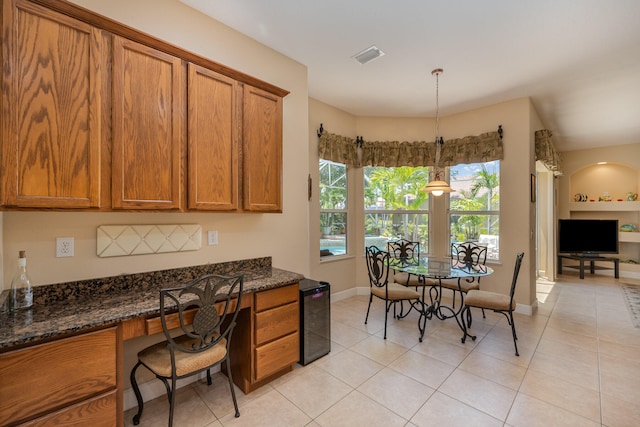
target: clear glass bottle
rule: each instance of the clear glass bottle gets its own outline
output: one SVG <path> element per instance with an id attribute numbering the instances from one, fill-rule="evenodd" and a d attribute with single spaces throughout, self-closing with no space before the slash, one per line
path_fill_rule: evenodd
<path id="1" fill-rule="evenodd" d="M 26 269 L 26 251 L 23 250 L 19 251 L 18 267 L 15 275 L 11 283 L 10 293 L 8 299 L 9 299 L 10 309 L 13 311 L 30 308 L 33 303 L 33 292 L 30 280 L 29 280 Z"/>

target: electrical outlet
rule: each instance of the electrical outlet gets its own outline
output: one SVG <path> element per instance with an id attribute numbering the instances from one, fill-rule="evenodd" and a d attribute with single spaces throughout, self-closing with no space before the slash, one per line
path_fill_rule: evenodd
<path id="1" fill-rule="evenodd" d="M 74 237 L 57 237 L 56 240 L 56 257 L 74 257 Z"/>
<path id="2" fill-rule="evenodd" d="M 217 245 L 218 243 L 218 232 L 216 231 L 208 231 L 208 245 L 210 246 Z"/>

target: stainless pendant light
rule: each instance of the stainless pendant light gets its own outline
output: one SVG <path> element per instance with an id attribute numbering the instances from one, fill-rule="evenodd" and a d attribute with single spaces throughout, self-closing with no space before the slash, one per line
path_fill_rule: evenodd
<path id="1" fill-rule="evenodd" d="M 446 192 L 446 193 L 455 192 L 445 181 L 441 180 L 440 175 L 439 163 L 441 147 L 444 143 L 444 141 L 442 137 L 438 135 L 439 131 L 439 90 L 438 79 L 439 75 L 443 73 L 443 68 L 437 68 L 432 71 L 432 75 L 436 76 L 436 118 L 435 131 L 436 157 L 434 171 L 434 179 L 421 191 L 430 193 L 435 196 L 439 196 Z"/>

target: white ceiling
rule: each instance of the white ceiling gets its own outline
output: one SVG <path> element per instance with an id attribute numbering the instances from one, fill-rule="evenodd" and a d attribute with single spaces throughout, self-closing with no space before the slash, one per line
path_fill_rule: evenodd
<path id="1" fill-rule="evenodd" d="M 554 141 L 560 151 L 640 142 L 640 0 L 452 0 L 436 2 L 427 0 L 179 0 L 244 34 L 307 66 L 309 91 L 311 97 L 358 116 L 431 117 L 435 116 L 435 80 L 430 71 L 442 67 L 445 73 L 439 77 L 439 114 L 443 116 L 522 97 L 530 97 L 546 128 L 552 130 Z M 358 64 L 351 56 L 374 44 L 386 54 L 365 65 Z"/>

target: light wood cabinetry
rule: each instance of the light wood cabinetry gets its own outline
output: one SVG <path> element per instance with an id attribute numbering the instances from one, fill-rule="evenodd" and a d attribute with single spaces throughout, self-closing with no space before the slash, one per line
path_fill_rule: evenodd
<path id="1" fill-rule="evenodd" d="M 239 314 L 231 343 L 231 364 L 233 380 L 244 393 L 249 393 L 281 375 L 290 371 L 299 358 L 299 287 L 297 283 L 286 286 L 264 291 L 257 292 L 250 296 L 253 298 L 251 310 L 242 310 Z"/>
<path id="2" fill-rule="evenodd" d="M 238 167 L 239 147 L 239 139 L 241 135 L 240 122 L 241 88 L 236 80 L 194 64 L 188 64 L 188 205 L 189 209 L 220 211 L 233 211 L 238 209 L 239 171 Z"/>
<path id="3" fill-rule="evenodd" d="M 5 209 L 31 208 L 102 210 L 146 210 L 256 212 L 282 212 L 282 99 L 288 92 L 139 32 L 62 0 L 8 0 L 2 2 L 2 91 L 0 205 Z"/>
<path id="4" fill-rule="evenodd" d="M 271 375 L 288 368 L 299 360 L 299 317 L 298 284 L 267 291 L 255 293 L 255 329 L 254 354 L 255 373 L 254 380 L 259 381 Z"/>
<path id="5" fill-rule="evenodd" d="M 106 36 L 102 31 L 85 23 L 22 0 L 2 1 L 3 38 L 2 43 L 2 140 L 2 205 L 35 208 L 94 208 L 100 205 L 100 150 L 103 137 L 103 110 L 107 61 L 103 56 L 107 47 Z"/>
<path id="6" fill-rule="evenodd" d="M 113 43 L 113 106 L 112 207 L 116 209 L 176 209 L 180 208 L 183 134 L 183 92 L 186 87 L 181 59 L 122 37 L 114 36 Z"/>
<path id="7" fill-rule="evenodd" d="M 282 184 L 282 98 L 260 89 L 245 84 L 243 100 L 243 210 L 259 212 L 282 212 L 281 196 Z"/>
<path id="8" fill-rule="evenodd" d="M 113 327 L 108 329 L 97 331 L 0 354 L 0 425 L 12 425 L 24 423 L 28 425 L 79 425 L 112 426 L 121 425 L 122 400 L 118 377 L 118 367 L 121 362 L 118 358 L 119 341 L 117 328 Z"/>

